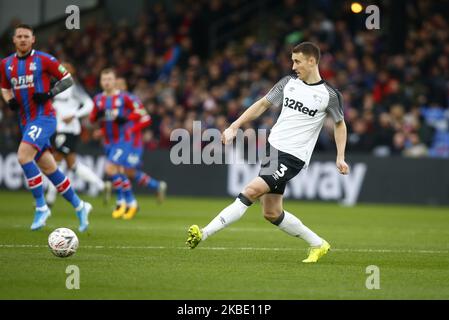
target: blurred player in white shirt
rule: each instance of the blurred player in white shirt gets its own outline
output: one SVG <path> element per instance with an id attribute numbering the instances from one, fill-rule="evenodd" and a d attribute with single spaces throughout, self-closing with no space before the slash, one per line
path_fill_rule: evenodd
<path id="1" fill-rule="evenodd" d="M 97 190 L 104 191 L 111 187 L 107 184 L 88 167 L 78 160 L 76 151 L 81 131 L 81 126 L 80 119 L 89 115 L 93 108 L 93 101 L 80 84 L 75 81 L 74 85 L 54 98 L 53 105 L 56 112 L 57 124 L 56 134 L 52 137 L 52 142 L 54 150 L 54 157 L 59 165 L 63 159 L 67 165 L 67 169 L 72 171 L 80 178 L 86 182 L 95 186 Z M 50 184 L 46 195 L 46 199 L 49 205 L 53 205 L 56 200 L 57 190 L 53 185 Z M 74 76 L 76 71 L 70 63 L 63 63 L 64 67 Z"/>

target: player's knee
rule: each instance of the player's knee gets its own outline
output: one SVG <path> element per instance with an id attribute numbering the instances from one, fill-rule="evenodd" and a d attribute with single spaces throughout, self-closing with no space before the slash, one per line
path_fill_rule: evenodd
<path id="1" fill-rule="evenodd" d="M 19 152 L 17 156 L 18 158 L 18 162 L 22 165 L 23 165 L 29 162 L 29 157 L 25 157 L 27 156 L 20 153 Z"/>
<path id="2" fill-rule="evenodd" d="M 30 162 L 34 160 L 34 159 L 33 155 L 31 155 L 26 152 L 22 151 L 21 153 L 20 149 L 17 155 L 18 159 L 18 162 L 22 165 L 23 165 Z"/>
<path id="3" fill-rule="evenodd" d="M 264 208 L 263 211 L 264 218 L 269 221 L 272 222 L 276 221 L 282 213 L 282 209 L 268 208 Z"/>
<path id="4" fill-rule="evenodd" d="M 118 173 L 118 171 L 116 167 L 110 164 L 107 164 L 105 167 L 105 173 L 109 176 L 110 176 L 114 175 Z"/>
<path id="5" fill-rule="evenodd" d="M 66 161 L 68 169 L 70 170 L 74 169 L 74 168 L 76 164 L 76 158 L 74 157 L 70 157 L 66 158 Z"/>
<path id="6" fill-rule="evenodd" d="M 259 188 L 255 186 L 250 186 L 252 185 L 245 187 L 244 191 L 242 193 L 253 202 L 265 193 Z"/>
<path id="7" fill-rule="evenodd" d="M 39 167 L 44 174 L 48 176 L 49 175 L 53 173 L 57 170 L 57 167 L 55 163 L 48 161 L 40 161 L 39 163 Z"/>

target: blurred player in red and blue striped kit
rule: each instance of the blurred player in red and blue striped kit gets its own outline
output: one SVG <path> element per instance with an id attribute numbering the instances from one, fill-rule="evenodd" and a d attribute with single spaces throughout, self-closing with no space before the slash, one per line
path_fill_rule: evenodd
<path id="1" fill-rule="evenodd" d="M 56 129 L 56 118 L 51 99 L 56 95 L 72 86 L 73 80 L 70 74 L 53 56 L 33 49 L 35 38 L 33 28 L 23 24 L 16 26 L 13 38 L 16 52 L 1 61 L 0 66 L 1 91 L 4 99 L 10 108 L 18 113 L 22 138 L 18 150 L 18 160 L 22 168 L 36 203 L 35 215 L 30 230 L 37 230 L 43 227 L 51 213 L 44 196 L 42 171 L 55 186 L 60 194 L 75 208 L 76 214 L 80 222 L 79 231 L 83 233 L 88 227 L 88 216 L 92 208 L 90 204 L 81 200 L 73 189 L 69 180 L 58 168 L 55 160 L 50 150 L 50 139 Z M 52 78 L 58 79 L 56 83 L 52 88 L 50 82 Z"/>
<path id="2" fill-rule="evenodd" d="M 137 133 L 150 124 L 151 120 L 139 103 L 132 99 L 126 92 L 122 92 L 116 88 L 116 75 L 114 70 L 110 69 L 104 69 L 101 73 L 100 82 L 103 92 L 94 96 L 94 108 L 91 113 L 90 118 L 91 122 L 100 122 L 100 134 L 95 134 L 103 137 L 107 161 L 105 169 L 106 175 L 110 177 L 116 194 L 117 207 L 112 214 L 113 218 L 132 219 L 138 211 L 138 205 L 133 193 L 131 183 L 125 173 L 125 169 L 129 168 L 139 161 L 139 156 L 134 152 L 133 143 L 142 138 Z"/>
<path id="3" fill-rule="evenodd" d="M 167 183 L 164 181 L 160 181 L 149 175 L 141 170 L 143 151 L 142 129 L 149 125 L 151 120 L 150 116 L 148 115 L 142 102 L 138 97 L 128 92 L 128 88 L 125 78 L 118 77 L 116 83 L 117 88 L 123 92 L 127 93 L 133 101 L 139 105 L 139 111 L 147 120 L 146 125 L 141 124 L 135 127 L 135 128 L 132 132 L 132 157 L 130 157 L 131 162 L 128 163 L 125 169 L 126 175 L 140 185 L 156 192 L 158 200 L 161 204 L 165 197 L 167 188 Z"/>

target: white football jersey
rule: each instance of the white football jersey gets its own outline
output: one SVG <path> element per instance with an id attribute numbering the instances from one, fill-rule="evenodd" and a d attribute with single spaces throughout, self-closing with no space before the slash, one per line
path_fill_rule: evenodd
<path id="1" fill-rule="evenodd" d="M 53 102 L 53 106 L 56 112 L 57 126 L 56 131 L 59 133 L 69 133 L 79 135 L 81 131 L 81 125 L 79 119 L 90 114 L 94 106 L 93 101 L 90 97 L 78 83 L 71 86 L 71 87 L 55 96 Z M 70 116 L 76 116 L 70 123 L 66 123 L 62 120 Z"/>
<path id="2" fill-rule="evenodd" d="M 292 155 L 305 162 L 306 167 L 309 163 L 310 159 L 321 129 L 327 114 L 330 114 L 335 122 L 339 122 L 343 120 L 343 107 L 341 94 L 336 90 L 330 86 L 323 80 L 313 84 L 307 84 L 296 77 L 292 76 L 286 76 L 279 81 L 268 93 L 265 98 L 275 106 L 282 106 L 281 112 L 275 124 L 272 128 L 268 140 L 273 147 L 279 150 Z"/>

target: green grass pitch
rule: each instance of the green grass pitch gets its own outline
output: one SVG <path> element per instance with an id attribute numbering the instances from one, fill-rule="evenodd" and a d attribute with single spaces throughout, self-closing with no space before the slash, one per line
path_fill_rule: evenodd
<path id="1" fill-rule="evenodd" d="M 263 219 L 259 204 L 253 205 L 241 220 L 202 243 L 194 251 L 185 248 L 186 230 L 192 224 L 205 225 L 233 199 L 187 198 L 168 198 L 164 204 L 158 206 L 152 196 L 139 196 L 141 210 L 133 221 L 112 220 L 110 208 L 103 206 L 100 199 L 89 199 L 95 207 L 90 219 L 91 225 L 87 235 L 77 232 L 77 220 L 71 208 L 63 199 L 59 199 L 45 228 L 34 233 L 29 230 L 33 214 L 31 194 L 24 192 L 1 192 L 0 197 L 0 299 L 294 299 L 449 299 L 449 211 L 447 207 L 360 205 L 348 208 L 332 203 L 315 203 L 286 200 L 284 208 L 300 217 L 304 223 L 331 243 L 333 250 L 316 264 L 301 264 L 308 250 L 305 241 L 287 235 Z M 65 259 L 54 257 L 46 246 L 49 233 L 57 227 L 69 227 L 79 235 L 80 247 L 74 256 Z M 71 264 L 80 268 L 80 290 L 66 289 L 66 268 Z M 380 289 L 368 290 L 365 285 L 368 276 L 366 267 L 376 265 L 380 271 Z"/>

